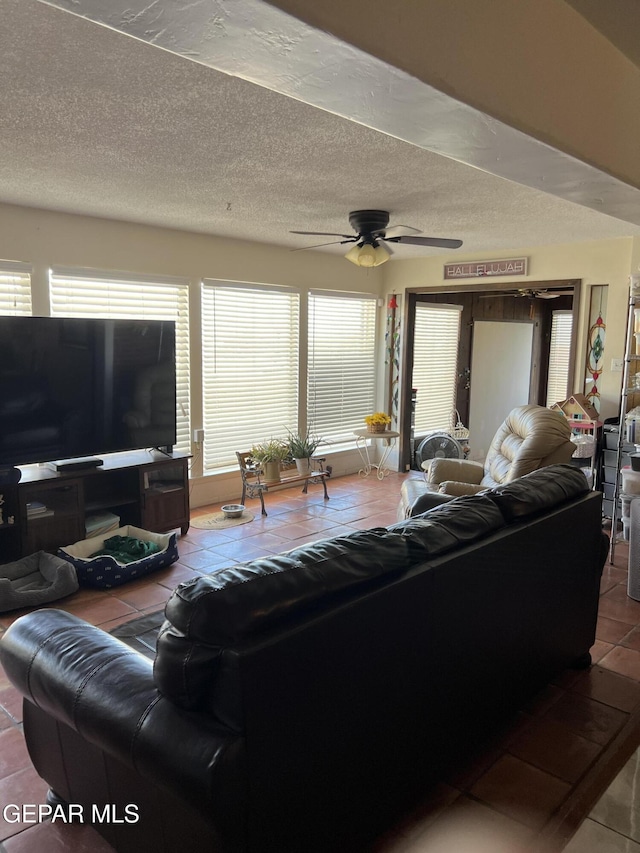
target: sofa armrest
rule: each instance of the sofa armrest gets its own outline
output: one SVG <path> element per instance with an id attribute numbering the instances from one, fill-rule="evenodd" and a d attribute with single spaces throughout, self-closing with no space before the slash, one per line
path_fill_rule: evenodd
<path id="1" fill-rule="evenodd" d="M 49 715 L 72 729 L 85 739 L 151 781 L 162 786 L 211 816 L 211 790 L 219 791 L 217 802 L 223 815 L 228 808 L 237 815 L 244 781 L 243 739 L 204 715 L 187 714 L 159 693 L 154 683 L 152 662 L 114 637 L 74 616 L 56 609 L 43 609 L 19 618 L 6 631 L 0 642 L 0 660 L 10 681 L 27 699 Z"/>
<path id="2" fill-rule="evenodd" d="M 0 643 L 0 659 L 11 682 L 30 701 L 89 740 L 113 753 L 119 750 L 119 738 L 110 737 L 116 729 L 124 736 L 159 697 L 153 679 L 152 663 L 133 649 L 101 630 L 66 612 L 53 609 L 42 609 L 20 618 L 9 627 Z M 126 750 L 116 756 L 121 759 L 128 758 Z"/>
<path id="3" fill-rule="evenodd" d="M 431 460 L 426 474 L 427 482 L 434 484 L 439 484 L 445 481 L 452 481 L 461 482 L 479 485 L 484 477 L 484 466 L 480 463 L 468 460 L 435 458 Z"/>
<path id="4" fill-rule="evenodd" d="M 461 482 L 452 480 L 445 480 L 439 484 L 439 492 L 446 495 L 455 497 L 465 495 L 474 495 L 486 490 L 486 487 L 481 485 L 476 485 L 465 482 Z"/>

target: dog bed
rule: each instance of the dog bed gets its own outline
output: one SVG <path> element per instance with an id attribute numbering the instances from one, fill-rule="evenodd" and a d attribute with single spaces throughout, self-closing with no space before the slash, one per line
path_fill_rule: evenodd
<path id="1" fill-rule="evenodd" d="M 39 551 L 18 561 L 0 566 L 0 613 L 20 608 L 37 606 L 51 602 L 71 594 L 78 590 L 79 584 L 75 569 L 61 558 L 43 551 Z"/>
<path id="2" fill-rule="evenodd" d="M 59 549 L 58 555 L 72 564 L 75 569 L 80 585 L 97 588 L 109 589 L 139 578 L 175 562 L 178 558 L 176 533 L 160 534 L 147 531 L 131 525 L 127 525 L 99 536 L 89 538 Z M 151 550 L 143 548 L 145 543 L 158 546 L 159 550 L 132 561 L 124 562 L 109 554 L 95 555 L 105 549 L 105 542 L 113 537 L 133 538 L 140 541 L 140 551 Z"/>

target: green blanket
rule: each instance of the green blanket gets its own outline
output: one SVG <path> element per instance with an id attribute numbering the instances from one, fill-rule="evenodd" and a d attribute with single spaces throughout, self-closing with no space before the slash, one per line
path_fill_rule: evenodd
<path id="1" fill-rule="evenodd" d="M 124 564 L 136 561 L 162 550 L 158 544 L 133 537 L 116 535 L 105 540 L 103 548 L 91 555 L 91 557 L 104 556 L 110 556 L 119 562 Z"/>

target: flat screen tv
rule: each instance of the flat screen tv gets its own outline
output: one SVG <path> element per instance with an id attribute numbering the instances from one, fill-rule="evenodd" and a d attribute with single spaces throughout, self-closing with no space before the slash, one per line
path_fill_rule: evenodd
<path id="1" fill-rule="evenodd" d="M 170 451 L 176 440 L 175 324 L 171 321 L 2 316 L 0 320 L 0 467 L 88 456 L 135 449 L 156 447 Z"/>

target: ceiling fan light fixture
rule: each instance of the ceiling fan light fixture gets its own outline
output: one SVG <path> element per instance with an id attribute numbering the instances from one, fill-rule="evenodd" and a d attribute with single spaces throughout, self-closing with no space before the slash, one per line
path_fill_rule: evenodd
<path id="1" fill-rule="evenodd" d="M 388 261 L 391 256 L 388 250 L 381 245 L 374 245 L 369 242 L 364 244 L 356 244 L 346 253 L 344 257 L 351 262 L 360 267 L 369 268 L 378 266 Z"/>
<path id="2" fill-rule="evenodd" d="M 376 266 L 376 261 L 377 259 L 375 247 L 368 243 L 366 243 L 360 248 L 357 262 L 359 266 L 368 268 Z"/>
<path id="3" fill-rule="evenodd" d="M 374 266 L 378 266 L 386 262 L 390 259 L 391 255 L 387 249 L 381 245 L 377 245 L 374 250 L 376 258 Z"/>
<path id="4" fill-rule="evenodd" d="M 348 260 L 356 265 L 359 265 L 359 259 L 360 247 L 356 244 L 354 244 L 345 255 L 344 257 Z"/>

